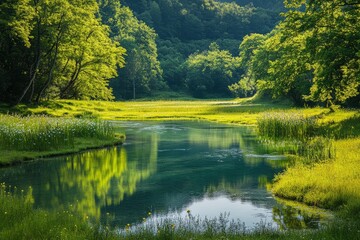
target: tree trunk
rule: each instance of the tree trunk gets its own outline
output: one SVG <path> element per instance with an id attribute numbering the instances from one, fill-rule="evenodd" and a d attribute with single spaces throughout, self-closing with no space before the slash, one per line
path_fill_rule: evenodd
<path id="1" fill-rule="evenodd" d="M 23 92 L 17 101 L 16 104 L 17 105 L 22 101 L 25 96 L 32 85 L 34 89 L 35 81 L 37 73 L 40 64 L 41 56 L 40 58 L 41 50 L 40 35 L 41 33 L 40 28 L 41 24 L 41 20 L 39 17 L 37 20 L 37 29 L 36 44 L 35 49 L 36 47 L 35 58 L 34 62 L 32 65 L 30 71 L 30 79 L 28 84 L 25 88 Z"/>

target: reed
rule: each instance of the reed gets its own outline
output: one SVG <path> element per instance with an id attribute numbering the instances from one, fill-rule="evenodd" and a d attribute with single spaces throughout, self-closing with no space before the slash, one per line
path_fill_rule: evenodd
<path id="1" fill-rule="evenodd" d="M 44 116 L 34 116 L 22 117 L 15 115 L 0 115 L 0 148 L 8 150 L 25 151 L 42 151 L 58 149 L 68 146 L 74 146 L 75 142 L 75 138 L 88 138 L 107 139 L 114 136 L 113 128 L 109 122 L 89 119 L 78 119 L 56 118 Z"/>
<path id="2" fill-rule="evenodd" d="M 1 182 L 0 187 L 0 239 L 106 239 L 107 236 L 105 232 L 94 226 L 92 226 L 78 216 L 68 211 L 51 212 L 33 208 L 33 202 L 32 189 L 30 188 L 26 191 L 20 191 L 14 187 L 8 186 Z"/>
<path id="3" fill-rule="evenodd" d="M 307 139 L 313 135 L 315 128 L 316 122 L 314 118 L 309 118 L 300 113 L 296 112 L 266 112 L 259 117 L 257 121 L 259 135 L 265 138 L 279 140 L 293 140 L 302 141 Z"/>
<path id="4" fill-rule="evenodd" d="M 301 161 L 306 164 L 312 164 L 317 163 L 335 158 L 335 149 L 334 140 L 330 139 L 331 138 L 317 137 L 313 137 L 302 143 L 301 143 L 297 149 L 296 154 L 297 155 L 301 157 Z"/>

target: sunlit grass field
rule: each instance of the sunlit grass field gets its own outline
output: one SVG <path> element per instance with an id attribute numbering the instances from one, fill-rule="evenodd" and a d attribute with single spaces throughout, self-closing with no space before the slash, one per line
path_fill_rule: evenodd
<path id="1" fill-rule="evenodd" d="M 0 115 L 0 149 L 1 153 L 0 160 L 0 164 L 9 164 L 14 161 L 20 161 L 24 159 L 63 153 L 75 152 L 89 147 L 102 146 L 119 141 L 115 139 L 115 131 L 110 122 L 100 120 L 92 119 L 64 118 L 57 118 L 45 116 L 37 116 L 37 115 L 22 117 L 18 115 Z"/>
<path id="2" fill-rule="evenodd" d="M 331 209 L 353 208 L 354 212 L 349 214 L 360 214 L 360 162 L 359 113 L 336 123 L 337 116 L 327 122 L 323 122 L 324 118 L 322 115 L 318 116 L 307 117 L 300 112 L 292 114 L 285 112 L 268 112 L 260 117 L 258 121 L 258 127 L 260 136 L 275 141 L 290 141 L 298 147 L 293 154 L 296 160 L 295 164 L 286 169 L 286 171 L 275 178 L 275 182 L 272 187 L 272 191 L 277 196 L 302 202 L 311 205 Z M 346 116 L 346 112 L 339 113 Z"/>
<path id="3" fill-rule="evenodd" d="M 250 125 L 256 125 L 259 117 L 265 112 L 269 112 L 282 110 L 292 114 L 300 113 L 308 117 L 317 117 L 319 122 L 323 124 L 332 124 L 341 122 L 354 116 L 360 112 L 356 110 L 340 110 L 331 114 L 329 109 L 317 107 L 318 108 L 295 108 L 286 103 L 267 101 L 249 99 L 216 100 L 199 100 L 179 101 L 175 100 L 147 101 L 138 101 L 116 102 L 94 101 L 60 100 L 48 102 L 41 105 L 33 107 L 29 106 L 19 106 L 13 110 L 22 113 L 30 113 L 48 115 L 60 117 L 82 117 L 97 118 L 109 120 L 204 120 L 235 124 Z M 8 109 L 3 109 L 4 113 Z"/>
<path id="4" fill-rule="evenodd" d="M 45 151 L 46 150 L 58 149 L 64 146 L 74 146 L 76 137 L 82 138 L 111 139 L 114 135 L 114 130 L 109 122 L 85 119 L 56 118 L 43 116 L 34 116 L 22 117 L 14 115 L 0 115 L 0 144 L 1 148 L 11 150 Z"/>
<path id="5" fill-rule="evenodd" d="M 310 205 L 333 209 L 340 209 L 346 207 L 357 209 L 350 214 L 360 215 L 360 138 L 355 139 L 349 139 L 339 140 L 335 142 L 336 155 L 334 159 L 316 164 L 312 166 L 301 164 L 297 164 L 289 168 L 282 174 L 278 175 L 271 190 L 278 196 L 303 202 Z"/>

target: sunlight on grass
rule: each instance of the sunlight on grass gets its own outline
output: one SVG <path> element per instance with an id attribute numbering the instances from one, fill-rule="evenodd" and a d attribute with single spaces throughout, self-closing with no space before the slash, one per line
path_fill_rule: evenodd
<path id="1" fill-rule="evenodd" d="M 49 102 L 34 108 L 27 108 L 28 111 L 37 114 L 46 114 L 61 117 L 76 117 L 86 113 L 87 116 L 110 120 L 207 120 L 226 123 L 231 123 L 252 125 L 256 125 L 256 120 L 261 112 L 273 109 L 290 109 L 289 105 L 279 105 L 268 103 L 254 103 L 246 101 L 232 100 L 225 100 L 217 101 L 213 100 L 179 101 L 140 101 L 118 102 L 82 101 L 68 100 L 50 101 Z"/>
<path id="2" fill-rule="evenodd" d="M 74 146 L 76 137 L 87 138 L 108 139 L 114 137 L 113 129 L 110 123 L 104 121 L 100 121 L 84 119 L 74 119 L 54 118 L 43 116 L 20 117 L 15 115 L 0 115 L 0 148 L 8 150 L 41 151 L 56 149 L 66 146 Z"/>
<path id="3" fill-rule="evenodd" d="M 33 209 L 33 201 L 32 190 L 30 187 L 27 191 L 19 190 L 14 187 L 7 186 L 3 183 L 0 183 L 0 239 L 105 239 L 106 235 L 102 233 L 100 229 L 90 226 L 88 223 L 72 213 L 67 211 L 51 212 Z"/>
<path id="4" fill-rule="evenodd" d="M 276 177 L 272 190 L 276 195 L 290 199 L 304 202 L 311 205 L 334 209 L 338 209 L 342 206 L 347 205 L 355 205 L 360 206 L 360 138 L 356 139 L 340 140 L 335 142 L 336 156 L 334 160 L 310 166 L 299 164 L 289 168 L 283 173 Z"/>
<path id="5" fill-rule="evenodd" d="M 21 117 L 18 115 L 4 115 L 0 114 L 0 147 L 1 153 L 0 160 L 0 165 L 9 164 L 14 161 L 18 162 L 24 159 L 30 159 L 38 157 L 55 155 L 75 152 L 83 149 L 108 145 L 112 145 L 116 143 L 122 142 L 124 138 L 122 134 L 115 134 L 115 130 L 110 122 L 94 119 L 61 118 L 57 118 L 40 115 L 41 116 L 33 116 Z"/>

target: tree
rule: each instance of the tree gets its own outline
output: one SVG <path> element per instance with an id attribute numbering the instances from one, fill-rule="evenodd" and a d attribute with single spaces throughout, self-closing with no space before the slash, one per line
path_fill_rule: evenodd
<path id="1" fill-rule="evenodd" d="M 0 6 L 10 11 L 13 15 L 7 24 L 9 28 L 4 34 L 4 38 L 10 39 L 9 45 L 16 50 L 16 54 L 7 51 L 10 60 L 14 55 L 23 57 L 17 59 L 18 64 L 8 62 L 3 68 L 7 71 L 9 78 L 9 88 L 13 92 L 6 101 L 34 101 L 38 102 L 42 99 L 53 98 L 59 98 L 111 99 L 112 95 L 107 85 L 108 79 L 116 76 L 116 68 L 123 64 L 123 49 L 109 39 L 109 29 L 103 25 L 97 16 L 98 8 L 96 1 L 81 1 L 57 0 L 53 1 L 37 0 L 33 1 L 19 0 Z M 15 40 L 11 40 L 15 35 Z"/>
<path id="2" fill-rule="evenodd" d="M 219 49 L 219 47 L 216 43 L 212 43 L 209 47 L 209 50 L 201 53 L 197 53 L 189 56 L 185 63 L 186 73 L 186 81 L 189 89 L 195 97 L 204 97 L 208 94 L 217 94 L 221 96 L 228 96 L 230 93 L 227 85 L 233 84 L 239 78 L 239 67 L 237 59 L 232 56 L 228 51 Z"/>
<path id="3" fill-rule="evenodd" d="M 162 70 L 160 66 L 160 63 L 157 58 L 157 48 L 155 40 L 157 36 L 154 30 L 149 27 L 143 22 L 139 21 L 128 7 L 123 7 L 117 2 L 112 1 L 115 5 L 113 9 L 115 13 L 110 22 L 110 18 L 106 18 L 103 20 L 110 25 L 112 30 L 113 39 L 118 42 L 127 50 L 127 54 L 125 58 L 126 64 L 124 68 L 119 70 L 120 79 L 113 79 L 111 84 L 112 84 L 116 97 L 127 99 L 151 94 L 151 91 L 165 87 L 162 77 Z M 103 7 L 102 15 L 106 16 L 106 12 Z"/>
<path id="4" fill-rule="evenodd" d="M 359 94 L 360 78 L 360 51 L 359 47 L 360 39 L 360 2 L 353 0 L 347 0 L 323 1 L 313 0 L 311 1 L 284 1 L 288 7 L 294 7 L 298 8 L 305 7 L 305 11 L 296 10 L 288 12 L 285 16 L 286 18 L 283 24 L 283 30 L 287 35 L 299 38 L 303 38 L 305 45 L 304 51 L 309 57 L 306 64 L 309 64 L 312 74 L 312 85 L 309 94 L 304 98 L 319 102 L 324 102 L 328 105 L 343 103 L 348 99 Z"/>
<path id="5" fill-rule="evenodd" d="M 320 1 L 290 0 L 285 2 L 287 7 L 296 8 L 284 14 L 285 19 L 273 30 L 255 50 L 250 51 L 254 55 L 244 54 L 246 62 L 251 64 L 245 69 L 247 76 L 246 80 L 251 79 L 256 82 L 258 89 L 269 89 L 274 97 L 285 96 L 291 97 L 297 104 L 302 104 L 306 101 L 324 103 L 329 106 L 336 104 L 343 104 L 346 100 L 359 95 L 360 81 L 360 51 L 359 47 L 360 39 L 360 26 L 359 22 L 360 16 L 360 4 L 356 1 L 345 1 L 341 0 L 333 1 Z M 242 45 L 245 46 L 249 38 L 245 38 Z M 243 84 L 239 88 L 247 86 Z"/>
<path id="6" fill-rule="evenodd" d="M 238 83 L 235 83 L 229 86 L 229 90 L 237 97 L 246 97 L 251 96 L 255 94 L 257 90 L 256 83 L 257 85 L 258 70 L 253 66 L 257 63 L 254 60 L 254 56 L 260 47 L 264 42 L 266 36 L 259 34 L 253 34 L 251 35 L 245 36 L 239 48 L 240 49 L 239 56 L 239 63 L 244 73 Z"/>

